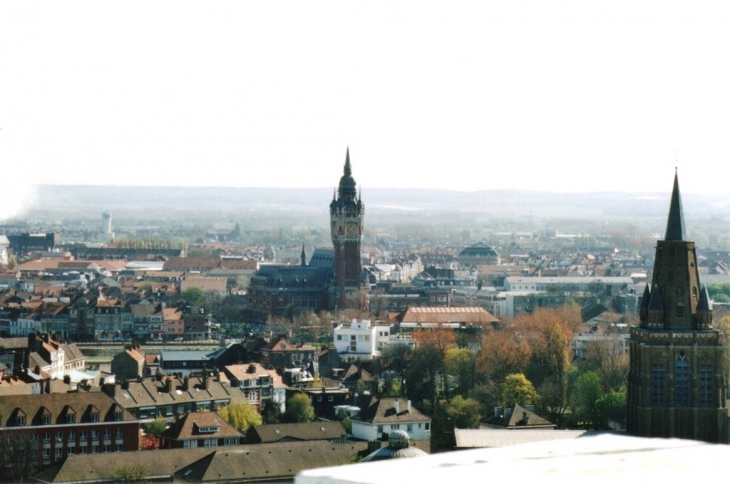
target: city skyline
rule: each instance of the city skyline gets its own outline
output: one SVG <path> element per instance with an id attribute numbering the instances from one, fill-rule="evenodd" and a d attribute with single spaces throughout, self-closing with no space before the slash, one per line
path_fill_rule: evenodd
<path id="1" fill-rule="evenodd" d="M 614 191 L 664 193 L 678 165 L 684 193 L 725 194 L 724 180 L 730 175 L 730 153 L 722 135 L 730 130 L 728 76 L 721 61 L 730 55 L 730 7 L 723 4 L 631 3 L 465 3 L 273 4 L 127 3 L 113 7 L 86 2 L 61 6 L 48 2 L 39 9 L 20 4 L 3 4 L 0 24 L 0 61 L 5 69 L 0 81 L 0 157 L 16 171 L 20 191 L 32 184 L 271 187 L 335 187 L 348 145 L 358 184 L 365 188 L 439 188 L 463 191 L 517 189 L 562 192 Z"/>

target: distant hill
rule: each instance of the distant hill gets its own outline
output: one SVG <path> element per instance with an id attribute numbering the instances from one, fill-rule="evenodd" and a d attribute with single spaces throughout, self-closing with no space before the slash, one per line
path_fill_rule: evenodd
<path id="1" fill-rule="evenodd" d="M 362 194 L 368 213 L 398 212 L 407 213 L 412 211 L 482 213 L 498 216 L 575 217 L 660 217 L 666 215 L 670 193 L 635 193 L 613 192 L 581 193 L 560 193 L 508 190 L 489 190 L 470 192 L 412 189 L 364 189 Z M 240 212 L 245 211 L 327 212 L 333 194 L 331 188 L 302 188 L 298 189 L 266 188 L 164 187 L 83 186 L 42 185 L 37 187 L 36 197 L 29 210 L 90 212 L 96 213 L 104 210 L 115 211 L 147 211 L 152 210 Z M 713 216 L 730 214 L 730 198 L 689 194 L 683 197 L 684 212 L 696 216 Z"/>

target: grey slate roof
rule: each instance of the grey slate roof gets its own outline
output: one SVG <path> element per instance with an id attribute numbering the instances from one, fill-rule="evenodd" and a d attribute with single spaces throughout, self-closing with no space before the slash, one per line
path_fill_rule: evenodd
<path id="1" fill-rule="evenodd" d="M 321 422 L 282 424 L 254 425 L 250 432 L 255 432 L 263 443 L 271 443 L 286 440 L 290 441 L 293 440 L 310 441 L 321 440 L 332 440 L 341 438 L 346 432 L 339 421 L 324 421 Z"/>

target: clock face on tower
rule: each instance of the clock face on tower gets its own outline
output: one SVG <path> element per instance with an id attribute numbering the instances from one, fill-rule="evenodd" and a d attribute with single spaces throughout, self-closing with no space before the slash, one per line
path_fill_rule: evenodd
<path id="1" fill-rule="evenodd" d="M 348 223 L 346 227 L 346 230 L 347 234 L 355 234 L 357 230 L 357 227 L 355 223 Z"/>

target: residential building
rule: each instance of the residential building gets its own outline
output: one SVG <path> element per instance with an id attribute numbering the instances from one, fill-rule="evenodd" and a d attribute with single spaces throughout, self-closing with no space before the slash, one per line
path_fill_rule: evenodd
<path id="1" fill-rule="evenodd" d="M 113 398 L 115 402 L 125 407 L 129 412 L 140 420 L 149 421 L 160 417 L 171 422 L 176 414 L 184 414 L 197 411 L 210 411 L 246 401 L 239 389 L 233 388 L 225 382 L 204 372 L 203 376 L 179 378 L 159 375 L 139 381 L 125 381 L 112 385 L 108 384 L 103 386 L 103 391 Z"/>
<path id="2" fill-rule="evenodd" d="M 71 455 L 125 452 L 137 452 L 139 447 L 139 421 L 121 406 L 103 393 L 92 393 L 81 392 L 32 395 L 4 395 L 0 400 L 0 414 L 4 418 L 0 424 L 0 437 L 5 445 L 12 446 L 0 455 L 0 459 L 5 459 L 3 468 L 8 469 L 16 459 L 25 458 L 22 454 L 30 442 L 30 456 L 35 458 L 39 467 L 48 466 Z"/>
<path id="3" fill-rule="evenodd" d="M 184 448 L 237 446 L 240 444 L 244 436 L 214 411 L 209 412 L 191 412 L 181 416 L 168 428 L 161 434 L 161 448 Z"/>
<path id="4" fill-rule="evenodd" d="M 254 363 L 234 365 L 224 366 L 223 371 L 230 382 L 231 387 L 240 389 L 249 404 L 253 405 L 260 413 L 265 404 L 265 401 L 272 398 L 274 391 L 274 379 L 271 374 L 275 370 L 266 370 L 260 364 Z"/>
<path id="5" fill-rule="evenodd" d="M 395 430 L 406 430 L 410 439 L 421 440 L 431 439 L 431 418 L 426 416 L 412 406 L 410 400 L 391 398 L 373 399 L 361 409 L 360 413 L 352 417 L 352 435 L 356 438 L 366 440 L 380 440 L 386 438 L 389 433 Z"/>

